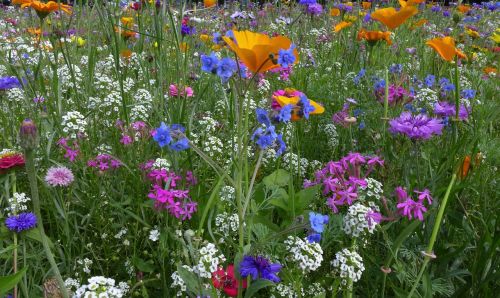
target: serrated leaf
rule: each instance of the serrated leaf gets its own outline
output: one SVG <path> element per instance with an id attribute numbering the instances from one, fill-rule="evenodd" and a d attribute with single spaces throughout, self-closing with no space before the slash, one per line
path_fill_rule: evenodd
<path id="1" fill-rule="evenodd" d="M 28 267 L 25 267 L 16 273 L 11 275 L 0 277 L 0 297 L 2 297 L 7 294 L 8 291 L 15 287 L 22 278 L 26 272 Z"/>
<path id="2" fill-rule="evenodd" d="M 252 282 L 250 286 L 246 289 L 245 296 L 243 297 L 248 298 L 254 297 L 255 294 L 260 290 L 266 287 L 272 286 L 275 284 L 274 283 L 266 279 L 259 279 L 259 280 Z"/>
<path id="3" fill-rule="evenodd" d="M 278 169 L 269 175 L 264 178 L 263 179 L 264 184 L 268 187 L 275 186 L 287 186 L 290 179 L 290 174 L 286 171 L 282 169 Z"/>

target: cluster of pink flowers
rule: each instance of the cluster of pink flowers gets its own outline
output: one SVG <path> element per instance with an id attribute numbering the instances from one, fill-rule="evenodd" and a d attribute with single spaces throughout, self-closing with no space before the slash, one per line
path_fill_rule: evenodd
<path id="1" fill-rule="evenodd" d="M 153 162 L 149 161 L 141 168 L 146 171 L 146 178 L 152 182 L 152 187 L 148 195 L 149 198 L 154 200 L 155 208 L 159 210 L 166 210 L 173 216 L 181 220 L 186 220 L 191 219 L 193 213 L 197 212 L 197 202 L 192 201 L 189 195 L 189 186 L 195 185 L 197 182 L 192 172 L 188 171 L 183 179 L 182 177 L 171 171 L 167 171 L 166 169 L 156 169 L 152 168 Z"/>
<path id="2" fill-rule="evenodd" d="M 108 154 L 100 154 L 95 157 L 95 158 L 88 161 L 87 164 L 90 167 L 95 168 L 100 170 L 98 171 L 105 172 L 114 169 L 116 169 L 122 166 L 122 163 L 118 160 L 112 156 Z"/>
<path id="3" fill-rule="evenodd" d="M 352 205 L 354 201 L 358 198 L 358 190 L 360 186 L 364 188 L 368 185 L 366 179 L 376 166 L 383 166 L 384 162 L 379 156 L 364 156 L 359 153 L 350 153 L 338 161 L 331 161 L 322 169 L 315 173 L 315 179 L 312 181 L 305 180 L 304 187 L 308 187 L 321 184 L 323 188 L 322 193 L 327 198 L 327 204 L 332 210 L 335 213 L 339 212 L 338 206 Z M 363 174 L 360 171 L 365 170 Z"/>
<path id="4" fill-rule="evenodd" d="M 410 220 L 413 218 L 416 218 L 423 222 L 424 217 L 423 216 L 427 209 L 424 204 L 426 201 L 428 205 L 432 205 L 432 197 L 429 190 L 425 188 L 423 191 L 413 190 L 417 195 L 417 200 L 413 200 L 411 197 L 403 187 L 398 187 L 395 189 L 395 193 L 398 200 L 397 208 L 399 214 L 406 217 Z"/>
<path id="5" fill-rule="evenodd" d="M 131 123 L 129 127 L 125 126 L 124 122 L 120 120 L 117 120 L 115 126 L 119 128 L 122 131 L 122 135 L 120 141 L 123 145 L 129 145 L 136 141 L 149 138 L 151 134 L 151 131 L 147 125 L 147 124 L 142 121 L 138 121 Z"/>
<path id="6" fill-rule="evenodd" d="M 170 84 L 169 89 L 169 95 L 173 97 L 177 97 L 177 96 L 181 97 L 185 97 L 187 98 L 192 97 L 194 96 L 194 92 L 192 88 L 188 86 L 185 86 L 183 90 L 179 90 L 178 86 L 175 84 Z"/>
<path id="7" fill-rule="evenodd" d="M 58 139 L 57 143 L 65 152 L 64 157 L 68 159 L 71 162 L 75 161 L 75 160 L 79 153 L 79 148 L 78 144 L 76 140 L 73 140 L 73 142 L 72 146 L 68 145 L 68 138 L 63 138 Z"/>

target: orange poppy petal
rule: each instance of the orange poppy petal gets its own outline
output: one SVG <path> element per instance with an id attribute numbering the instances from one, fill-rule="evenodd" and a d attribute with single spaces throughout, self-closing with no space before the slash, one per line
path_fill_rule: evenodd
<path id="1" fill-rule="evenodd" d="M 446 37 L 442 38 L 435 38 L 426 42 L 426 44 L 434 49 L 444 60 L 448 61 L 452 61 L 456 53 L 455 44 L 453 38 L 449 37 Z"/>
<path id="2" fill-rule="evenodd" d="M 402 7 L 398 12 L 395 8 L 391 7 L 376 10 L 376 11 L 371 14 L 371 19 L 377 20 L 385 25 L 390 29 L 394 29 L 398 27 L 402 24 L 409 18 L 414 15 L 418 13 L 418 9 L 413 6 Z"/>

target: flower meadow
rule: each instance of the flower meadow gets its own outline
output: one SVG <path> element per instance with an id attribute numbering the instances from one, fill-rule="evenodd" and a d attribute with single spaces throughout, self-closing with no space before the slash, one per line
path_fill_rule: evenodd
<path id="1" fill-rule="evenodd" d="M 0 7 L 0 297 L 353 297 L 496 297 L 500 284 L 499 166 L 500 2 L 438 4 L 425 0 L 356 2 L 302 0 L 298 1 L 61 1 L 11 0 Z"/>

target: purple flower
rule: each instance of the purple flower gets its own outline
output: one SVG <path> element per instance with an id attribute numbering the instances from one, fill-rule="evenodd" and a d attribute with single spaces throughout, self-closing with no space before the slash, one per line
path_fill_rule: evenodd
<path id="1" fill-rule="evenodd" d="M 65 167 L 51 167 L 47 172 L 46 177 L 45 175 L 45 180 L 47 184 L 53 187 L 58 186 L 63 186 L 65 187 L 70 185 L 74 180 L 74 176 L 71 170 Z"/>
<path id="2" fill-rule="evenodd" d="M 0 77 L 0 91 L 9 89 L 21 87 L 21 83 L 19 81 L 16 77 Z"/>
<path id="3" fill-rule="evenodd" d="M 172 138 L 170 134 L 170 130 L 168 126 L 163 122 L 161 122 L 161 124 L 159 128 L 157 128 L 154 134 L 153 138 L 159 145 L 162 148 L 167 145 L 172 141 Z"/>
<path id="4" fill-rule="evenodd" d="M 271 125 L 270 120 L 268 116 L 268 112 L 265 109 L 259 108 L 256 109 L 257 120 L 258 122 L 267 126 Z"/>
<path id="5" fill-rule="evenodd" d="M 442 117 L 448 117 L 455 116 L 456 114 L 455 105 L 445 101 L 441 101 L 443 102 L 439 102 L 434 105 L 434 114 L 435 114 Z M 459 109 L 459 119 L 461 120 L 465 120 L 468 118 L 468 114 L 469 114 L 465 106 L 461 105 Z"/>
<path id="6" fill-rule="evenodd" d="M 317 233 L 314 233 L 307 236 L 307 241 L 310 243 L 319 243 L 321 240 L 321 234 Z"/>
<path id="7" fill-rule="evenodd" d="M 412 139 L 424 139 L 422 140 L 430 139 L 434 135 L 440 135 L 444 126 L 441 120 L 427 116 L 426 114 L 422 114 L 414 115 L 409 112 L 403 112 L 400 116 L 391 120 L 389 129 L 391 133 L 398 134 L 403 134 Z"/>
<path id="8" fill-rule="evenodd" d="M 318 3 L 315 1 L 317 0 L 300 0 L 299 3 L 301 5 L 310 5 Z"/>
<path id="9" fill-rule="evenodd" d="M 269 280 L 276 283 L 280 282 L 280 278 L 276 275 L 282 267 L 281 265 L 277 263 L 271 264 L 269 260 L 264 257 L 260 256 L 245 256 L 240 264 L 240 275 L 244 278 L 250 275 L 254 281 L 260 277 L 260 278 Z"/>
<path id="10" fill-rule="evenodd" d="M 11 231 L 17 232 L 18 233 L 27 230 L 31 229 L 36 226 L 37 222 L 37 218 L 35 214 L 31 212 L 24 212 L 17 215 L 13 215 L 7 218 L 5 222 L 6 227 Z"/>
<path id="11" fill-rule="evenodd" d="M 308 13 L 315 16 L 320 15 L 322 13 L 323 9 L 322 5 L 318 3 L 313 3 L 315 4 L 309 4 L 307 8 L 307 13 Z"/>

